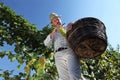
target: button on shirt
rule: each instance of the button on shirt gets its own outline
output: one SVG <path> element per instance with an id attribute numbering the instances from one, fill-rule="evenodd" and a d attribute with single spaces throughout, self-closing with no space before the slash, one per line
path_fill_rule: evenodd
<path id="1" fill-rule="evenodd" d="M 69 47 L 69 45 L 65 37 L 58 31 L 57 33 L 56 31 L 53 37 L 50 36 L 50 33 L 44 41 L 45 46 L 49 47 L 53 45 L 54 45 L 54 51 L 58 50 L 60 47 L 67 48 Z"/>

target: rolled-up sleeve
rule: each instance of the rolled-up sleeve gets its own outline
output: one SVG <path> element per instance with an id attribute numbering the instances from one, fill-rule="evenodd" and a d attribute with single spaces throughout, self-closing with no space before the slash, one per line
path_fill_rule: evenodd
<path id="1" fill-rule="evenodd" d="M 49 47 L 53 45 L 53 39 L 49 34 L 46 39 L 44 41 L 44 45 L 48 47 Z"/>

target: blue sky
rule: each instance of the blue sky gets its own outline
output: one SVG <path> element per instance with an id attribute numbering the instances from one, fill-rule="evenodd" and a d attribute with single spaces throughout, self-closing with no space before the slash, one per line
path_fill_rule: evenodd
<path id="1" fill-rule="evenodd" d="M 73 22 L 81 18 L 86 17 L 95 17 L 99 19 L 104 22 L 105 26 L 106 26 L 106 30 L 108 38 L 108 41 L 115 49 L 119 43 L 120 44 L 120 9 L 120 0 L 0 0 L 0 2 L 2 2 L 7 6 L 8 6 L 13 10 L 19 15 L 21 15 L 31 23 L 37 25 L 38 29 L 41 29 L 46 25 L 50 23 L 49 18 L 49 14 L 52 12 L 54 12 L 60 15 L 62 19 L 63 23 L 67 24 L 66 25 L 70 22 Z M 6 65 L 7 66 L 4 62 L 4 60 L 5 60 L 6 63 L 6 59 L 1 59 L 0 60 L 0 68 L 3 68 L 7 69 L 9 68 L 4 66 Z M 10 47 L 3 47 L 5 48 L 0 48 L 1 49 L 9 50 L 13 48 Z M 18 63 L 16 62 L 8 69 L 15 69 L 17 69 L 13 67 L 14 65 Z M 3 65 L 1 67 L 1 64 L 5 64 Z M 9 63 L 7 64 L 11 64 L 13 63 Z M 22 71 L 21 69 L 20 71 Z"/>

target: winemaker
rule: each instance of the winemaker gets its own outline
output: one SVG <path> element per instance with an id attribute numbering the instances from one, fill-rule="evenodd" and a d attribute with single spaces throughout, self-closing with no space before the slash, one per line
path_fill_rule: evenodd
<path id="1" fill-rule="evenodd" d="M 50 46 L 54 46 L 55 58 L 55 62 L 59 76 L 59 79 L 62 80 L 81 80 L 80 62 L 79 57 L 75 54 L 71 48 L 70 48 L 65 36 L 66 32 L 67 31 L 63 28 L 61 18 L 55 13 L 51 13 L 50 15 L 50 19 L 52 27 L 54 27 L 54 30 L 48 35 L 44 41 L 45 46 L 50 47 Z M 70 28 L 69 26 L 67 30 L 70 30 Z"/>

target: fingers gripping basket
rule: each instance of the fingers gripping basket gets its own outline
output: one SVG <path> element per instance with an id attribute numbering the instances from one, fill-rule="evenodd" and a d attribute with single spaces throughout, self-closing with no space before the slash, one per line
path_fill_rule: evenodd
<path id="1" fill-rule="evenodd" d="M 67 36 L 66 37 L 72 48 L 76 54 L 82 58 L 93 58 L 100 55 L 106 50 L 107 46 L 107 42 L 106 29 L 104 23 L 99 20 L 95 18 L 91 17 L 86 17 L 88 18 L 83 18 L 77 21 L 72 25 L 72 29 L 67 32 Z"/>

